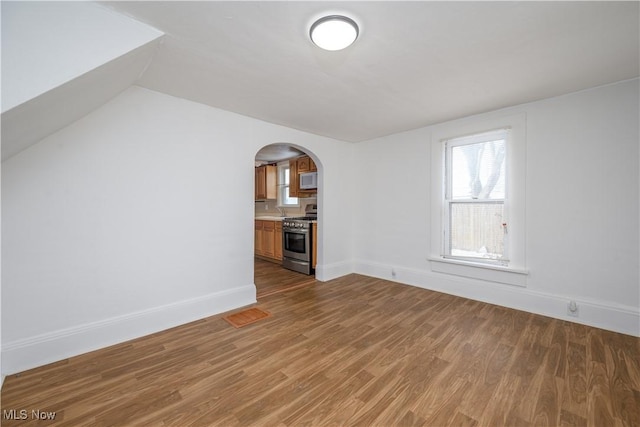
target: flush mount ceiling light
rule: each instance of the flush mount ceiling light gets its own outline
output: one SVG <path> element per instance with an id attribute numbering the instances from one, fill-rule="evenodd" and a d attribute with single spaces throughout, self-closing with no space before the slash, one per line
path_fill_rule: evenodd
<path id="1" fill-rule="evenodd" d="M 310 37 L 314 44 L 323 49 L 331 51 L 335 51 L 343 49 L 349 46 L 357 39 L 359 32 L 358 25 L 351 19 L 347 17 L 339 15 L 332 15 L 321 18 L 314 22 L 310 29 Z"/>

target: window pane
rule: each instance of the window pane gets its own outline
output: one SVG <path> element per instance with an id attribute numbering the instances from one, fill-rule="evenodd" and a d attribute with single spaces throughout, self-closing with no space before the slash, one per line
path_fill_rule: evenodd
<path id="1" fill-rule="evenodd" d="M 279 190 L 278 201 L 279 206 L 283 207 L 290 206 L 299 206 L 298 197 L 289 197 L 290 177 L 290 169 L 288 165 L 281 164 L 283 165 L 279 165 L 279 181 L 278 186 Z"/>
<path id="2" fill-rule="evenodd" d="M 503 224 L 504 202 L 464 203 L 458 203 L 452 202 L 450 206 L 450 255 L 457 256 L 490 259 L 502 259 L 504 252 L 504 234 Z"/>
<path id="3" fill-rule="evenodd" d="M 298 198 L 296 197 L 289 197 L 289 185 L 287 185 L 282 188 L 282 196 L 283 204 L 288 205 L 297 205 L 298 203 Z"/>
<path id="4" fill-rule="evenodd" d="M 451 147 L 451 174 L 450 193 L 452 199 L 505 199 L 505 139 L 486 142 L 455 146 Z"/>

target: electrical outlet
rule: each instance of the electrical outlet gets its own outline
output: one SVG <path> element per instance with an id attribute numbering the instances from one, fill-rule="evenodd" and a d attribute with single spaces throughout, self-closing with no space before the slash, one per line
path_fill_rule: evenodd
<path id="1" fill-rule="evenodd" d="M 568 302 L 567 307 L 567 314 L 572 317 L 578 317 L 579 315 L 579 307 L 576 302 L 572 300 Z"/>
<path id="2" fill-rule="evenodd" d="M 395 269 L 392 269 L 391 272 L 391 277 L 395 279 L 396 277 L 396 273 Z"/>

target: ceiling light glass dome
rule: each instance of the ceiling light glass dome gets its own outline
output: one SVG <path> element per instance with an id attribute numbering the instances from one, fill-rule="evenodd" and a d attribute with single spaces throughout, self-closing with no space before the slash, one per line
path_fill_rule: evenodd
<path id="1" fill-rule="evenodd" d="M 331 15 L 319 19 L 310 27 L 310 37 L 314 44 L 323 49 L 331 51 L 335 51 L 343 49 L 349 46 L 357 39 L 359 32 L 358 25 L 351 19 L 347 17 L 339 15 Z"/>

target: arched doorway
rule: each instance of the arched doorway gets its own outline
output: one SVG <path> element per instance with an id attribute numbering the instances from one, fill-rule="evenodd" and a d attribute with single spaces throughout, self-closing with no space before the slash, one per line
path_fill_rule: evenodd
<path id="1" fill-rule="evenodd" d="M 290 143 L 274 143 L 263 147 L 255 154 L 254 211 L 255 222 L 254 237 L 254 281 L 258 299 L 299 288 L 314 285 L 320 235 L 317 231 L 321 217 L 318 213 L 318 202 L 321 198 L 322 165 L 316 155 L 306 148 Z M 308 185 L 312 180 L 317 179 L 318 186 Z"/>

